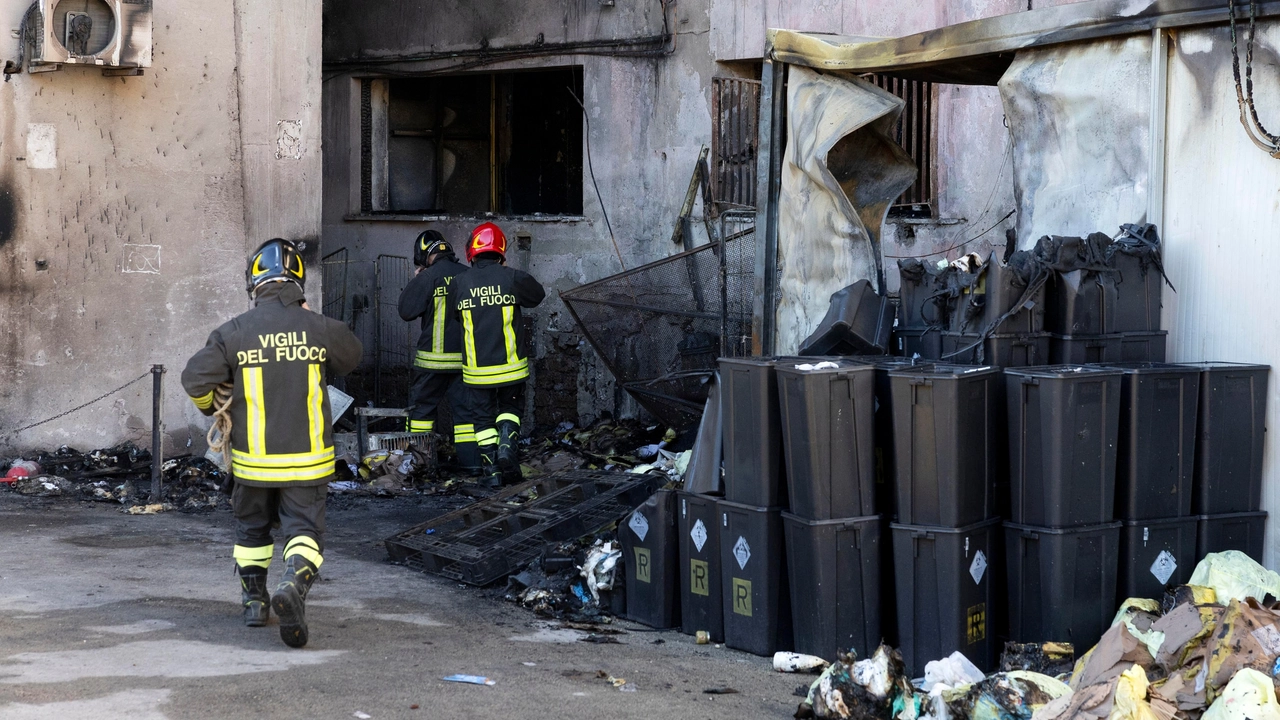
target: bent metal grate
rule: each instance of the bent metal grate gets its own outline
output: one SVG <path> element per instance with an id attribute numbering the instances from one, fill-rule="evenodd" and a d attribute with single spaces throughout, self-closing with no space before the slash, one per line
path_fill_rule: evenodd
<path id="1" fill-rule="evenodd" d="M 639 403 L 662 422 L 675 427 L 689 426 L 700 418 L 707 396 L 707 381 L 719 357 L 749 355 L 754 263 L 754 214 L 749 212 L 725 213 L 720 217 L 722 243 L 713 243 L 561 293 L 566 306 L 612 374 Z"/>

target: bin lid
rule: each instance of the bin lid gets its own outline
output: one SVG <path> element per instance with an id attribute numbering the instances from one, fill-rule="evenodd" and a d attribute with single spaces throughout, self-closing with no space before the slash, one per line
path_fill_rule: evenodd
<path id="1" fill-rule="evenodd" d="M 1127 374 L 1164 374 L 1179 373 L 1190 374 L 1199 373 L 1200 369 L 1191 365 L 1157 362 L 1122 362 L 1118 363 L 1102 363 L 1104 367 L 1118 369 Z"/>
<path id="2" fill-rule="evenodd" d="M 875 515 L 824 520 L 813 520 L 796 515 L 784 510 L 781 514 L 783 520 L 792 523 L 811 527 L 835 525 L 842 526 L 873 524 L 884 523 L 886 516 L 880 515 Z"/>
<path id="3" fill-rule="evenodd" d="M 778 373 L 803 375 L 814 375 L 828 373 L 848 373 L 852 371 L 874 372 L 875 368 L 871 365 L 861 362 L 856 362 L 844 357 L 793 357 L 791 358 L 780 358 L 775 366 Z"/>
<path id="4" fill-rule="evenodd" d="M 1004 527 L 1011 530 L 1041 534 L 1056 535 L 1063 535 L 1082 534 L 1113 530 L 1120 528 L 1123 524 L 1120 520 L 1112 522 L 1092 525 L 1061 528 L 1054 528 L 1038 526 L 1023 525 L 1005 521 Z M 1148 520 L 1146 524 L 1152 524 Z"/>
<path id="5" fill-rule="evenodd" d="M 1118 369 L 1096 365 L 1080 365 L 1056 365 L 1007 368 L 1003 371 L 1008 375 L 1048 378 L 1066 378 L 1086 376 L 1118 376 L 1123 373 Z"/>
<path id="6" fill-rule="evenodd" d="M 929 365 L 897 369 L 890 372 L 890 377 L 942 377 L 959 378 L 1001 374 L 1001 369 L 991 365 L 969 365 L 942 363 L 933 363 Z"/>
<path id="7" fill-rule="evenodd" d="M 1272 368 L 1268 365 L 1221 361 L 1205 361 L 1201 362 L 1181 363 L 1186 366 L 1196 368 L 1202 371 L 1231 371 L 1254 370 L 1265 370 L 1269 371 Z"/>
<path id="8" fill-rule="evenodd" d="M 717 360 L 720 365 L 739 365 L 755 367 L 771 367 L 775 365 L 777 358 L 771 357 L 722 357 Z"/>
<path id="9" fill-rule="evenodd" d="M 844 357 L 845 360 L 865 364 L 880 369 L 891 370 L 901 368 L 922 368 L 934 363 L 934 361 L 908 357 L 887 355 L 883 356 L 864 355 Z"/>

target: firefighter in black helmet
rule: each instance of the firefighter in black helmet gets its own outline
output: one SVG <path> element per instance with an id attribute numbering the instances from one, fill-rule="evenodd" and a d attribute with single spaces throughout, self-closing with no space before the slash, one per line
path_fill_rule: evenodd
<path id="1" fill-rule="evenodd" d="M 236 521 L 236 542 L 233 553 L 240 574 L 245 623 L 250 626 L 265 626 L 269 614 L 268 601 L 279 617 L 281 638 L 291 647 L 302 647 L 308 640 L 304 601 L 322 563 L 326 492 L 336 466 L 327 378 L 353 371 L 361 359 L 362 345 L 345 324 L 308 310 L 303 295 L 306 269 L 294 243 L 276 238 L 260 246 L 249 259 L 245 284 L 256 306 L 212 331 L 206 346 L 190 358 L 182 375 L 183 387 L 204 415 L 215 413 L 215 389 L 224 384 L 232 386 L 229 410 L 232 422 L 230 442 L 231 470 L 236 482 L 231 501 Z M 285 538 L 283 557 L 286 569 L 274 593 L 267 598 L 267 573 L 273 554 L 272 525 L 277 522 Z"/>
<path id="2" fill-rule="evenodd" d="M 459 262 L 452 247 L 437 230 L 426 230 L 416 238 L 414 248 L 415 275 L 401 293 L 398 306 L 400 317 L 408 323 L 421 318 L 421 330 L 414 363 L 415 371 L 411 389 L 408 432 L 435 432 L 437 410 L 443 398 L 448 397 L 453 413 L 454 443 L 459 465 L 467 469 L 479 470 L 479 463 L 474 424 L 465 414 L 465 406 L 461 398 L 462 388 L 458 382 L 463 368 L 461 327 L 455 314 L 447 309 L 448 286 L 469 268 Z"/>
<path id="3" fill-rule="evenodd" d="M 468 416 L 474 420 L 485 483 L 491 487 L 520 478 L 518 454 L 521 416 L 525 402 L 525 383 L 529 375 L 521 308 L 534 308 L 545 298 L 545 289 L 529 273 L 505 266 L 506 236 L 496 224 L 484 223 L 473 231 L 465 250 L 472 269 L 455 279 L 450 286 L 450 301 L 463 328 L 463 381 L 467 390 Z"/>

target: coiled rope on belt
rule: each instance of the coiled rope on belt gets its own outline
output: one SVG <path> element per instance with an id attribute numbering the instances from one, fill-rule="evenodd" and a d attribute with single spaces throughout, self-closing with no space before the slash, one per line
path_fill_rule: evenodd
<path id="1" fill-rule="evenodd" d="M 229 452 L 232 423 L 230 412 L 234 387 L 231 383 L 225 383 L 215 388 L 215 401 L 214 422 L 207 434 L 206 438 L 211 451 L 222 454 L 224 468 L 230 466 L 230 456 Z"/>

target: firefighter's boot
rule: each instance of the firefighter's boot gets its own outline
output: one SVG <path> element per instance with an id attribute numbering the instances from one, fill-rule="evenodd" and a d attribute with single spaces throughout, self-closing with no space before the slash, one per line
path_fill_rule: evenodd
<path id="1" fill-rule="evenodd" d="M 308 630 L 305 617 L 305 601 L 310 588 L 317 575 L 316 567 L 299 555 L 291 555 L 286 560 L 286 567 L 284 575 L 271 598 L 271 604 L 279 619 L 281 638 L 286 645 L 299 649 L 308 643 Z"/>
<path id="2" fill-rule="evenodd" d="M 261 627 L 267 624 L 269 616 L 270 598 L 267 588 L 267 569 L 259 567 L 241 567 L 239 573 L 242 595 L 243 614 L 245 625 L 249 627 Z"/>
<path id="3" fill-rule="evenodd" d="M 497 424 L 498 437 L 497 456 L 497 464 L 505 477 L 509 478 L 512 474 L 519 475 L 519 465 L 518 452 L 520 436 L 520 424 L 510 420 L 500 420 Z"/>
<path id="4" fill-rule="evenodd" d="M 497 445 L 486 445 L 479 448 L 481 470 L 479 483 L 482 487 L 493 488 L 502 487 L 502 474 L 496 462 Z"/>

